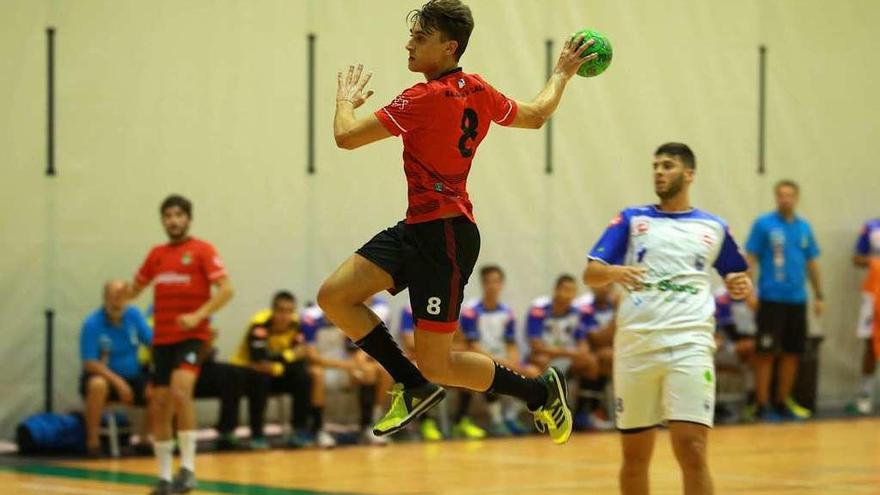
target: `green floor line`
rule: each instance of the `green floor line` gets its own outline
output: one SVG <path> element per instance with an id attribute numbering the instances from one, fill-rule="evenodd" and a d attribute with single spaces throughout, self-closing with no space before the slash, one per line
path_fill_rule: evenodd
<path id="1" fill-rule="evenodd" d="M 157 477 L 140 474 L 50 465 L 30 465 L 26 466 L 12 466 L 0 467 L 0 471 L 8 471 L 36 475 L 62 478 L 99 481 L 118 484 L 151 486 L 155 484 Z M 303 489 L 276 487 L 263 485 L 243 484 L 221 481 L 199 480 L 197 492 L 204 491 L 228 494 L 251 495 L 356 495 L 349 493 L 318 491 Z"/>

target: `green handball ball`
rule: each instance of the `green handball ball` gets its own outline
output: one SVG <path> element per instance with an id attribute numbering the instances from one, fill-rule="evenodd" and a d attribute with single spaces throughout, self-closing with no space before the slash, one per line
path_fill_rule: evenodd
<path id="1" fill-rule="evenodd" d="M 593 53 L 598 53 L 597 58 L 591 61 L 583 63 L 579 68 L 577 74 L 583 77 L 593 77 L 598 75 L 605 71 L 611 63 L 613 54 L 611 43 L 606 36 L 597 31 L 589 29 L 582 29 L 572 35 L 572 41 L 580 35 L 584 35 L 584 43 L 591 38 L 595 40 L 594 44 L 585 51 L 581 56 L 585 57 Z"/>

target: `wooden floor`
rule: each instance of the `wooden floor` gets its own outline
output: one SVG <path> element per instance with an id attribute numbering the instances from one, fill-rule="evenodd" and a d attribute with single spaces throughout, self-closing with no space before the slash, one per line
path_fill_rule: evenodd
<path id="1" fill-rule="evenodd" d="M 596 495 L 617 493 L 616 474 L 620 458 L 617 434 L 577 434 L 562 448 L 541 437 L 479 442 L 448 442 L 437 444 L 398 444 L 383 448 L 349 447 L 328 451 L 318 450 L 207 454 L 198 457 L 197 469 L 202 488 L 195 493 L 223 493 L 273 495 L 373 494 L 446 495 Z M 711 461 L 718 494 L 768 495 L 773 494 L 880 494 L 880 418 L 795 424 L 725 427 L 714 430 L 711 437 Z M 156 464 L 150 458 L 55 463 L 16 468 L 0 468 L 0 494 L 113 494 L 146 493 Z M 653 494 L 676 494 L 681 492 L 678 472 L 664 431 L 661 435 L 651 473 Z"/>

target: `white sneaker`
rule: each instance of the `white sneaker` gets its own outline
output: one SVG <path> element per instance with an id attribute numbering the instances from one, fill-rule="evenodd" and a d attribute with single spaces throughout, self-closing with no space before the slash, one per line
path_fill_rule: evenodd
<path id="1" fill-rule="evenodd" d="M 374 434 L 371 427 L 368 427 L 363 431 L 362 436 L 365 442 L 370 445 L 377 446 L 384 446 L 389 444 L 389 440 L 388 437 L 381 437 Z"/>
<path id="2" fill-rule="evenodd" d="M 615 429 L 615 422 L 611 420 L 602 417 L 594 413 L 590 413 L 590 419 L 594 428 L 598 431 L 610 431 Z"/>
<path id="3" fill-rule="evenodd" d="M 856 401 L 856 407 L 859 413 L 863 415 L 868 415 L 872 413 L 873 406 L 871 398 L 864 396 L 860 396 Z"/>
<path id="4" fill-rule="evenodd" d="M 316 441 L 316 445 L 321 448 L 329 449 L 334 447 L 338 444 L 335 439 L 332 435 L 325 431 L 323 429 L 317 433 Z"/>

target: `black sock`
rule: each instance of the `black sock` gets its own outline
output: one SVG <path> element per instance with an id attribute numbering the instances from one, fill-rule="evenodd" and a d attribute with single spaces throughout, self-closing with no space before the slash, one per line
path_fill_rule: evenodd
<path id="1" fill-rule="evenodd" d="M 495 373 L 493 381 L 488 392 L 511 396 L 518 398 L 525 401 L 529 410 L 534 411 L 541 407 L 546 403 L 548 396 L 547 388 L 542 380 L 535 378 L 529 379 L 495 362 Z"/>
<path id="2" fill-rule="evenodd" d="M 592 412 L 598 409 L 600 404 L 600 400 L 606 384 L 606 379 L 603 377 L 592 379 L 583 378 L 579 380 L 579 389 L 578 398 L 576 406 L 576 413 L 588 412 Z"/>
<path id="3" fill-rule="evenodd" d="M 375 395 L 375 385 L 361 385 L 359 390 L 360 422 L 361 427 L 364 428 L 370 425 L 372 421 L 372 412 Z"/>
<path id="4" fill-rule="evenodd" d="M 323 428 L 323 407 L 317 406 L 312 406 L 311 410 L 312 422 L 313 431 L 317 432 Z"/>
<path id="5" fill-rule="evenodd" d="M 396 382 L 403 384 L 404 388 L 414 388 L 426 384 L 426 380 L 418 369 L 403 353 L 391 336 L 384 323 L 380 323 L 371 332 L 355 343 L 361 349 L 382 365 L 387 372 L 391 375 Z"/>
<path id="6" fill-rule="evenodd" d="M 467 415 L 471 402 L 473 394 L 469 392 L 463 390 L 459 392 L 459 398 L 456 412 L 454 420 L 456 424 L 461 421 Z"/>

